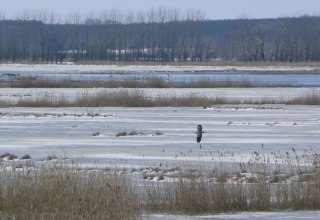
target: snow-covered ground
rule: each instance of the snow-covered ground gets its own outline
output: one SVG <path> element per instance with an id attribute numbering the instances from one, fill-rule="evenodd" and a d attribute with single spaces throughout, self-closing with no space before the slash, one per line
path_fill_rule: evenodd
<path id="1" fill-rule="evenodd" d="M 224 66 L 198 65 L 194 66 L 184 65 L 121 65 L 78 65 L 69 63 L 67 64 L 0 64 L 0 72 L 17 73 L 23 72 L 46 73 L 70 73 L 75 72 L 80 73 L 84 73 L 119 72 L 188 72 L 211 71 L 262 71 L 289 72 L 312 71 L 320 71 L 320 66 L 253 66 Z"/>
<path id="2" fill-rule="evenodd" d="M 0 109 L 0 152 L 11 152 L 20 156 L 26 152 L 34 158 L 42 159 L 51 154 L 60 155 L 64 154 L 69 157 L 77 158 L 85 163 L 109 165 L 113 164 L 128 167 L 158 166 L 160 163 L 167 166 L 175 166 L 186 161 L 209 161 L 214 160 L 235 162 L 249 160 L 253 151 L 265 153 L 291 150 L 293 146 L 299 152 L 313 148 L 318 150 L 320 141 L 320 123 L 319 106 L 285 106 L 281 105 L 263 106 L 218 106 L 206 109 L 200 108 L 4 108 Z M 195 133 L 197 124 L 202 124 L 205 131 L 200 149 L 196 141 Z M 136 131 L 141 134 L 116 137 L 116 134 L 122 131 Z M 229 156 L 220 157 L 217 151 L 235 153 Z M 93 134 L 99 132 L 98 136 Z"/>

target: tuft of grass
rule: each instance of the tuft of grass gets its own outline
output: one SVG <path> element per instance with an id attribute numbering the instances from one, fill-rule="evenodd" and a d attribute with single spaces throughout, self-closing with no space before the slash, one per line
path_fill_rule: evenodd
<path id="1" fill-rule="evenodd" d="M 132 136 L 143 135 L 146 133 L 135 131 L 131 131 L 129 132 L 125 131 L 121 131 L 119 132 L 114 136 L 118 137 L 123 136 L 129 136 L 127 135 Z"/>
<path id="2" fill-rule="evenodd" d="M 59 158 L 57 156 L 53 155 L 48 155 L 46 158 L 46 160 L 50 161 L 52 160 L 56 160 Z"/>
<path id="3" fill-rule="evenodd" d="M 155 134 L 157 136 L 163 135 L 163 132 L 159 131 L 156 131 Z"/>
<path id="4" fill-rule="evenodd" d="M 18 158 L 15 154 L 9 153 L 5 153 L 1 155 L 0 158 L 3 158 L 1 159 L 6 158 L 9 160 L 13 160 Z"/>
<path id="5" fill-rule="evenodd" d="M 22 158 L 19 159 L 23 160 L 27 160 L 31 159 L 31 156 L 28 154 L 26 154 L 20 157 Z"/>
<path id="6" fill-rule="evenodd" d="M 117 133 L 116 136 L 117 137 L 123 136 L 127 136 L 128 135 L 126 131 L 121 131 Z"/>
<path id="7" fill-rule="evenodd" d="M 100 134 L 100 132 L 95 132 L 91 135 L 94 136 L 99 136 Z"/>

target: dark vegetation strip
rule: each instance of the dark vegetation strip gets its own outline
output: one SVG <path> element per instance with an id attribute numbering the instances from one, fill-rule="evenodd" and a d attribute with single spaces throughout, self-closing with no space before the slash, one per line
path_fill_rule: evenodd
<path id="1" fill-rule="evenodd" d="M 83 81 L 67 80 L 69 79 L 59 80 L 55 80 L 47 78 L 43 78 L 34 76 L 24 76 L 9 75 L 10 79 L 9 82 L 1 82 L 0 87 L 17 88 L 244 88 L 277 87 L 294 87 L 298 86 L 293 84 L 287 83 L 281 83 L 273 84 L 254 82 L 248 79 L 243 79 L 235 80 L 230 77 L 226 77 L 222 79 L 217 81 L 213 80 L 208 77 L 201 77 L 199 80 L 190 82 L 181 82 L 177 83 L 169 81 L 161 77 L 146 77 L 143 79 L 136 77 L 126 77 L 122 80 L 109 80 L 101 81 L 95 80 Z"/>
<path id="2" fill-rule="evenodd" d="M 103 91 L 92 94 L 88 93 L 79 94 L 75 99 L 68 99 L 63 95 L 57 96 L 52 93 L 46 93 L 33 98 L 21 98 L 15 103 L 4 101 L 0 101 L 0 107 L 188 107 L 209 106 L 223 104 L 278 104 L 301 105 L 320 105 L 320 93 L 314 90 L 311 92 L 288 100 L 267 98 L 258 100 L 243 100 L 228 98 L 221 96 L 217 96 L 212 98 L 191 93 L 184 96 L 178 96 L 174 95 L 170 96 L 158 96 L 153 98 L 147 97 L 143 90 L 136 89 L 132 90 L 121 89 L 116 91 Z"/>

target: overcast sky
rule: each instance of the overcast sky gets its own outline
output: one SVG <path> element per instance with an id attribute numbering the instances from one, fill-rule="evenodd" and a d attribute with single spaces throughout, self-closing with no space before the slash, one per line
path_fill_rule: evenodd
<path id="1" fill-rule="evenodd" d="M 70 12 L 79 12 L 84 15 L 88 14 L 91 12 L 98 12 L 107 9 L 117 8 L 125 12 L 131 11 L 146 10 L 152 8 L 166 7 L 169 8 L 178 8 L 183 11 L 191 8 L 194 9 L 200 9 L 204 11 L 208 19 L 232 19 L 241 17 L 256 18 L 285 17 L 283 16 L 298 16 L 306 14 L 311 15 L 320 15 L 320 0 L 0 0 L 0 11 L 5 12 L 7 18 L 14 18 L 17 13 L 26 10 L 45 10 L 59 14 L 63 16 Z"/>

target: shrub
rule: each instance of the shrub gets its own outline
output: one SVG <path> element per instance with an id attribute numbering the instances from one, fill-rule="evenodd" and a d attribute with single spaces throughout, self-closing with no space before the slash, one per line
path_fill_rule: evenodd
<path id="1" fill-rule="evenodd" d="M 9 160 L 13 160 L 18 158 L 15 154 L 9 153 L 5 153 L 0 156 L 3 160 L 3 158 L 7 158 Z"/>
<path id="2" fill-rule="evenodd" d="M 99 136 L 100 134 L 100 132 L 95 132 L 91 135 L 94 136 Z"/>
<path id="3" fill-rule="evenodd" d="M 26 160 L 31 159 L 31 156 L 28 154 L 23 155 L 20 159 L 22 160 Z"/>
<path id="4" fill-rule="evenodd" d="M 116 136 L 116 137 L 123 136 L 128 136 L 126 135 L 133 136 L 140 135 L 144 135 L 146 134 L 142 132 L 132 131 L 129 132 L 125 131 L 121 131 L 117 133 Z"/>
<path id="5" fill-rule="evenodd" d="M 57 156 L 53 155 L 48 155 L 46 159 L 49 161 L 53 160 L 57 160 L 59 158 Z"/>
<path id="6" fill-rule="evenodd" d="M 128 135 L 126 131 L 120 131 L 122 132 L 118 132 L 116 135 L 116 137 L 125 136 L 127 136 Z"/>

